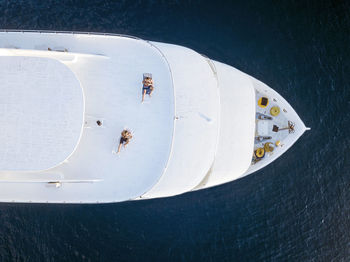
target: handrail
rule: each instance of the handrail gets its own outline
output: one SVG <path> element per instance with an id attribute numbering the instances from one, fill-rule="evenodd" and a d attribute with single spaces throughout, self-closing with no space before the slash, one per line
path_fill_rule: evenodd
<path id="1" fill-rule="evenodd" d="M 216 78 L 217 78 L 217 70 L 215 65 L 210 58 L 203 54 L 201 54 L 206 60 L 211 68 Z"/>
<path id="2" fill-rule="evenodd" d="M 62 34 L 76 34 L 95 35 L 115 36 L 118 36 L 130 38 L 138 40 L 141 40 L 146 41 L 142 39 L 134 36 L 123 34 L 110 33 L 96 32 L 75 31 L 65 31 L 45 30 L 33 30 L 13 29 L 0 29 L 0 32 L 4 32 L 9 33 L 13 32 L 28 33 L 43 33 Z"/>
<path id="3" fill-rule="evenodd" d="M 102 179 L 91 179 L 87 180 L 81 179 L 82 180 L 73 179 L 75 180 L 70 179 L 66 179 L 50 180 L 37 180 L 33 179 L 35 180 L 0 180 L 0 183 L 91 183 L 100 182 L 104 180 Z"/>

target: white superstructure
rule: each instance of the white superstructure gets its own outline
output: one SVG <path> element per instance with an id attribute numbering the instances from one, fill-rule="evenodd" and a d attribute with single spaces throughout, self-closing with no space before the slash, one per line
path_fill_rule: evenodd
<path id="1" fill-rule="evenodd" d="M 60 61 L 50 58 L 42 58 L 30 56 L 12 56 L 9 51 L 4 56 L 0 56 L 0 77 L 1 81 L 0 110 L 0 123 L 1 127 L 0 136 L 0 170 L 7 171 L 39 171 L 51 168 L 60 164 L 73 153 L 79 141 L 83 129 L 84 109 L 84 97 L 79 81 L 71 70 Z M 27 55 L 31 55 L 30 51 Z"/>
<path id="2" fill-rule="evenodd" d="M 174 45 L 145 41 L 136 38 L 116 35 L 52 32 L 25 32 L 1 31 L 0 36 L 0 75 L 2 82 L 0 101 L 1 120 L 0 139 L 0 201 L 11 202 L 88 203 L 100 203 L 171 196 L 228 182 L 255 171 L 271 162 L 286 151 L 305 131 L 305 126 L 288 103 L 273 90 L 257 80 L 227 65 L 213 61 L 190 49 Z M 267 142 L 256 140 L 259 132 L 265 129 L 276 149 L 257 159 L 255 155 Z M 154 92 L 141 103 L 143 73 L 151 73 L 154 83 Z M 127 147 L 116 153 L 122 129 L 129 129 L 134 135 Z M 281 108 L 281 114 L 269 120 L 258 119 L 257 114 L 269 115 L 270 105 Z M 268 98 L 270 104 L 263 108 L 258 107 L 260 97 Z M 281 131 L 288 120 L 293 122 L 292 130 Z M 272 126 L 280 126 L 280 131 L 271 131 Z"/>

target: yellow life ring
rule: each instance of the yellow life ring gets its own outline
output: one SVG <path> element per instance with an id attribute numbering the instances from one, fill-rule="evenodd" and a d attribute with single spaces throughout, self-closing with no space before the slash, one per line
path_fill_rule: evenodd
<path id="1" fill-rule="evenodd" d="M 262 108 L 266 108 L 268 106 L 269 102 L 268 98 L 266 97 L 263 97 L 259 98 L 258 102 L 258 106 Z"/>
<path id="2" fill-rule="evenodd" d="M 265 152 L 264 148 L 259 148 L 255 151 L 255 155 L 257 158 L 261 158 L 264 157 L 265 153 Z"/>
<path id="3" fill-rule="evenodd" d="M 277 106 L 273 106 L 270 110 L 270 114 L 273 116 L 278 116 L 280 112 L 280 108 Z"/>
<path id="4" fill-rule="evenodd" d="M 268 142 L 264 144 L 264 150 L 267 152 L 271 152 L 275 149 L 271 146 L 269 145 L 273 143 L 269 142 Z"/>

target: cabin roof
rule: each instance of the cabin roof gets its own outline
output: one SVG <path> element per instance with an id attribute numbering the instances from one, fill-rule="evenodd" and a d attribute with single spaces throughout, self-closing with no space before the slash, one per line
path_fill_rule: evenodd
<path id="1" fill-rule="evenodd" d="M 46 58 L 19 56 L 0 56 L 0 75 L 1 83 L 0 106 L 0 145 L 0 170 L 36 171 L 50 168 L 59 164 L 72 154 L 80 138 L 83 122 L 84 101 L 82 89 L 78 80 L 69 68 L 57 60 Z"/>
<path id="2" fill-rule="evenodd" d="M 172 145 L 174 125 L 174 96 L 173 79 L 169 65 L 158 49 L 148 42 L 122 37 L 111 37 L 91 35 L 38 34 L 26 33 L 22 35 L 9 33 L 6 38 L 0 38 L 0 56 L 10 56 L 14 58 L 21 56 L 42 58 L 56 60 L 70 69 L 79 81 L 83 91 L 85 104 L 82 133 L 78 144 L 73 153 L 63 163 L 43 172 L 9 172 L 0 177 L 2 181 L 33 181 L 38 183 L 20 183 L 21 187 L 31 189 L 18 196 L 23 200 L 27 199 L 54 202 L 66 201 L 71 202 L 92 202 L 98 199 L 102 202 L 119 201 L 135 198 L 149 190 L 161 177 L 167 165 Z M 143 73 L 152 73 L 155 90 L 151 97 L 146 96 L 144 103 L 141 103 Z M 129 129 L 134 136 L 128 145 L 116 154 L 122 129 Z M 58 191 L 39 183 L 45 181 L 62 181 L 63 185 Z M 18 183 L 9 183 L 6 185 L 18 187 Z M 103 123 L 100 127 L 95 122 L 99 120 Z M 31 194 L 33 188 L 38 188 L 35 194 Z M 8 189 L 3 196 L 8 192 L 11 199 L 11 193 Z M 57 140 L 52 139 L 53 146 Z"/>

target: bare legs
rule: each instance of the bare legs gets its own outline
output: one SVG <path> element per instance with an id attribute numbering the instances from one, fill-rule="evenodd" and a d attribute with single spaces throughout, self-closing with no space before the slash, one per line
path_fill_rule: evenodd
<path id="1" fill-rule="evenodd" d="M 145 93 L 146 95 L 146 90 L 144 88 L 142 95 L 142 103 L 144 101 Z"/>
<path id="2" fill-rule="evenodd" d="M 119 143 L 118 149 L 117 153 L 119 153 L 121 149 L 122 143 Z"/>

